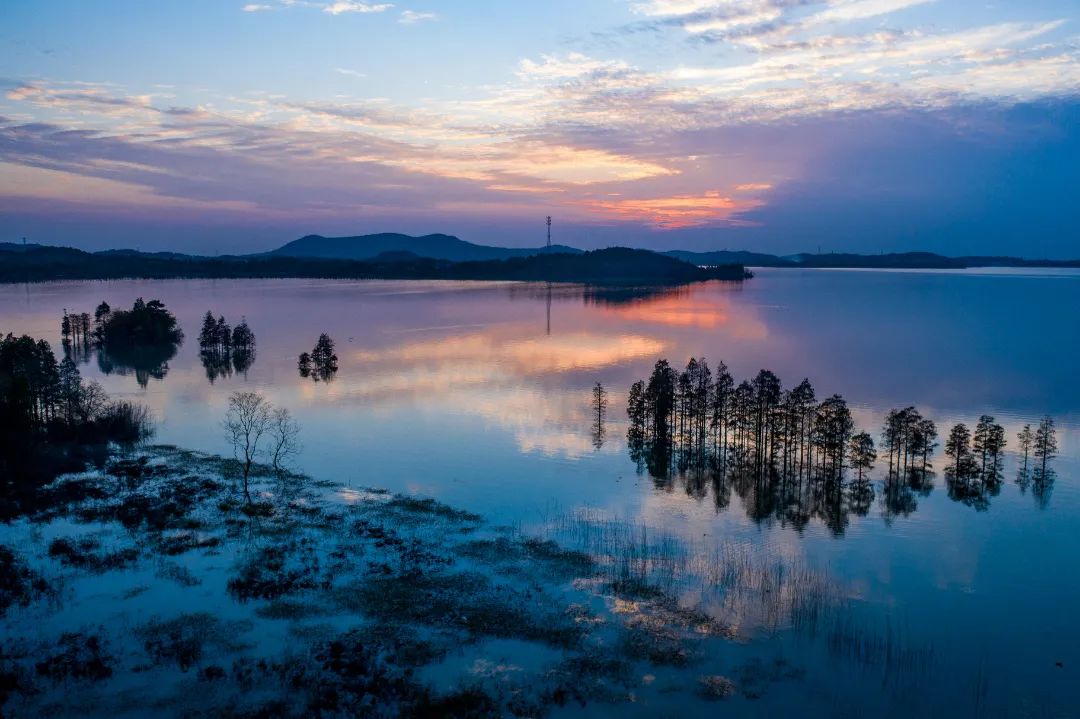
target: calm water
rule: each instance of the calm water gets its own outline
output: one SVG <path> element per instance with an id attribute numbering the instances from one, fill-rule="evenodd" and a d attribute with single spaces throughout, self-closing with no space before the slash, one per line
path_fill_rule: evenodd
<path id="1" fill-rule="evenodd" d="M 639 298 L 591 292 L 578 287 L 488 283 L 272 281 L 123 281 L 0 286 L 0 330 L 49 338 L 58 353 L 61 310 L 91 312 L 100 301 L 127 308 L 136 296 L 161 299 L 178 317 L 188 337 L 163 377 L 141 386 L 135 374 L 102 374 L 92 356 L 81 369 L 115 396 L 136 398 L 151 407 L 158 423 L 157 440 L 205 451 L 228 452 L 219 426 L 230 391 L 255 388 L 294 412 L 303 428 L 300 468 L 316 477 L 425 495 L 528 528 L 556 514 L 585 507 L 681 536 L 701 548 L 718 541 L 739 541 L 758 555 L 797 558 L 827 573 L 875 626 L 920 657 L 917 666 L 889 667 L 821 652 L 821 639 L 774 631 L 754 638 L 763 661 L 783 655 L 807 672 L 747 711 L 764 715 L 791 707 L 817 715 L 878 713 L 889 703 L 901 714 L 1074 716 L 1080 714 L 1080 632 L 1073 617 L 1080 600 L 1075 544 L 1080 530 L 1080 379 L 1075 360 L 1080 344 L 1080 273 L 1061 271 L 894 272 L 763 270 L 742 286 L 712 283 Z M 625 444 L 625 390 L 662 356 L 681 366 L 691 355 L 726 362 L 737 380 L 769 367 L 789 386 L 808 376 L 821 398 L 838 391 L 852 404 L 857 425 L 877 436 L 887 410 L 914 404 L 946 433 L 949 425 L 990 413 L 1005 425 L 1011 446 L 1020 427 L 1050 413 L 1056 420 L 1061 451 L 1051 492 L 1038 497 L 1016 486 L 1014 457 L 1006 463 L 1003 489 L 981 510 L 950 500 L 940 473 L 930 493 L 912 495 L 902 513 L 885 501 L 877 468 L 878 495 L 866 516 L 850 516 L 840 535 L 815 518 L 800 532 L 777 519 L 753 521 L 739 499 L 679 478 L 662 481 L 638 474 Z M 249 371 L 208 382 L 196 341 L 202 315 L 209 309 L 235 323 L 245 316 L 258 338 L 257 358 Z M 331 383 L 300 378 L 295 358 L 312 347 L 321 331 L 336 339 L 341 369 Z M 611 392 L 605 442 L 594 446 L 589 390 L 598 380 Z"/>

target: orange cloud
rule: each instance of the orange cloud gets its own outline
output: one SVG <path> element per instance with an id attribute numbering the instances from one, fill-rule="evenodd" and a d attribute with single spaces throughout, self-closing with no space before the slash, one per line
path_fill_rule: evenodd
<path id="1" fill-rule="evenodd" d="M 582 204 L 593 211 L 615 219 L 648 223 L 660 228 L 671 229 L 726 222 L 737 222 L 736 215 L 763 205 L 762 201 L 754 199 L 740 199 L 724 196 L 717 192 L 712 191 L 699 195 L 678 195 L 664 198 L 608 200 L 590 200 Z"/>
<path id="2" fill-rule="evenodd" d="M 740 184 L 735 187 L 735 191 L 745 192 L 760 191 L 764 191 L 772 189 L 773 185 L 766 183 L 746 183 L 744 184 Z"/>

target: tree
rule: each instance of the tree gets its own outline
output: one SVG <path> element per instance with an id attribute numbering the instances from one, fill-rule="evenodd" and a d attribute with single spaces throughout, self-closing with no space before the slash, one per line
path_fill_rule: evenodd
<path id="1" fill-rule="evenodd" d="M 111 313 L 111 308 L 109 303 L 102 301 L 95 310 L 94 317 L 94 328 L 93 333 L 95 341 L 99 342 L 103 339 L 104 326 L 107 322 Z"/>
<path id="2" fill-rule="evenodd" d="M 980 456 L 980 474 L 986 475 L 988 461 L 989 463 L 991 476 L 996 476 L 1000 465 L 1000 457 L 1006 443 L 1004 428 L 995 422 L 995 417 L 988 415 L 982 415 L 977 424 L 973 437 L 973 450 Z"/>
<path id="3" fill-rule="evenodd" d="M 273 417 L 272 406 L 259 394 L 252 392 L 236 392 L 229 397 L 229 406 L 224 423 L 226 437 L 233 447 L 234 456 L 241 464 L 244 495 L 250 505 L 252 502 L 249 487 L 249 478 L 253 464 L 260 450 L 260 443 L 264 437 L 273 427 Z"/>
<path id="4" fill-rule="evenodd" d="M 300 430 L 299 424 L 292 417 L 288 409 L 284 408 L 274 408 L 271 414 L 269 454 L 272 466 L 279 476 L 284 474 L 285 466 L 289 459 L 299 453 L 300 447 L 298 438 Z"/>
<path id="5" fill-rule="evenodd" d="M 199 336 L 200 349 L 204 352 L 215 352 L 218 348 L 218 341 L 217 324 L 210 310 L 208 310 L 204 316 L 202 325 Z"/>
<path id="6" fill-rule="evenodd" d="M 1048 463 L 1057 453 L 1058 447 L 1053 419 L 1046 415 L 1040 422 L 1039 426 L 1035 433 L 1034 444 L 1034 457 L 1040 464 L 1039 477 L 1043 479 L 1048 478 Z"/>
<path id="7" fill-rule="evenodd" d="M 322 333 L 319 338 L 309 358 L 314 370 L 313 377 L 317 380 L 329 380 L 338 371 L 338 358 L 335 352 L 335 344 L 328 334 Z"/>
<path id="8" fill-rule="evenodd" d="M 945 445 L 945 454 L 953 460 L 953 476 L 959 478 L 967 474 L 971 460 L 971 452 L 970 448 L 971 434 L 969 429 L 962 423 L 958 423 L 951 430 Z"/>
<path id="9" fill-rule="evenodd" d="M 870 434 L 866 432 L 860 432 L 851 436 L 848 443 L 848 456 L 851 466 L 858 470 L 858 478 L 861 483 L 865 471 L 872 469 L 877 458 L 873 440 Z"/>
<path id="10" fill-rule="evenodd" d="M 603 444 L 605 429 L 604 421 L 608 404 L 607 392 L 599 381 L 595 383 L 592 392 L 592 411 L 594 419 L 593 431 L 594 445 L 599 449 Z"/>
<path id="11" fill-rule="evenodd" d="M 309 377 L 311 375 L 312 367 L 312 363 L 311 354 L 304 352 L 299 355 L 298 362 L 298 369 L 301 376 L 305 378 Z"/>
<path id="12" fill-rule="evenodd" d="M 1018 433 L 1017 437 L 1020 451 L 1023 453 L 1023 463 L 1021 472 L 1022 476 L 1026 477 L 1028 472 L 1029 458 L 1034 442 L 1034 435 L 1030 424 L 1025 424 L 1022 430 Z"/>
<path id="13" fill-rule="evenodd" d="M 223 316 L 219 316 L 216 325 L 216 345 L 221 352 L 228 353 L 231 345 L 231 329 Z"/>
<path id="14" fill-rule="evenodd" d="M 79 370 L 70 357 L 64 357 L 59 366 L 59 397 L 65 420 L 70 426 L 76 422 L 80 405 L 82 385 Z"/>
<path id="15" fill-rule="evenodd" d="M 242 319 L 240 323 L 233 329 L 231 341 L 232 347 L 234 351 L 247 352 L 253 351 L 255 347 L 255 337 L 245 319 Z"/>

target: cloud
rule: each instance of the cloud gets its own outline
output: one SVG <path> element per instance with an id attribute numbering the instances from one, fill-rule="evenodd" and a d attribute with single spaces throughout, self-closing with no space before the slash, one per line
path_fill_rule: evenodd
<path id="1" fill-rule="evenodd" d="M 336 15 L 347 13 L 359 13 L 363 14 L 384 12 L 394 7 L 393 4 L 386 3 L 376 4 L 371 4 L 354 0 L 337 0 L 322 7 L 323 11 L 329 14 Z"/>
<path id="2" fill-rule="evenodd" d="M 404 10 L 400 16 L 398 22 L 402 24 L 414 24 L 426 21 L 433 21 L 437 19 L 437 14 L 430 12 L 422 12 L 410 10 Z"/>
<path id="3" fill-rule="evenodd" d="M 365 73 L 354 70 L 345 68 L 335 68 L 335 72 L 344 75 L 349 76 L 361 79 L 366 78 L 369 76 Z"/>
<path id="4" fill-rule="evenodd" d="M 242 7 L 243 12 L 256 12 L 267 11 L 273 9 L 271 5 L 254 3 L 249 3 Z"/>

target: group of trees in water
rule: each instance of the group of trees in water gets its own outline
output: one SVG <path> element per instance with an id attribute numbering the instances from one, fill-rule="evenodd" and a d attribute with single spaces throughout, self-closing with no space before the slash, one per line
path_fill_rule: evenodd
<path id="1" fill-rule="evenodd" d="M 325 333 L 321 333 L 311 353 L 305 352 L 300 354 L 298 360 L 298 371 L 302 377 L 327 382 L 334 378 L 338 370 L 338 358 L 335 352 L 335 342 Z"/>
<path id="2" fill-rule="evenodd" d="M 231 375 L 233 371 L 244 375 L 254 363 L 256 351 L 256 339 L 245 318 L 235 327 L 231 329 L 222 314 L 215 320 L 212 312 L 208 310 L 205 314 L 199 336 L 200 358 L 209 381 L 213 384 L 216 379 Z"/>
<path id="3" fill-rule="evenodd" d="M 113 310 L 107 302 L 99 303 L 92 317 L 87 313 L 69 314 L 65 308 L 61 321 L 61 337 L 66 356 L 77 362 L 88 362 L 92 351 L 96 351 L 99 367 L 104 374 L 133 372 L 141 386 L 148 384 L 150 378 L 162 379 L 168 371 L 168 363 L 175 355 L 184 337 L 176 319 L 161 301 L 137 298 L 130 310 Z"/>
<path id="4" fill-rule="evenodd" d="M 886 415 L 878 447 L 871 433 L 857 429 L 846 401 L 837 393 L 819 400 L 808 379 L 787 390 L 773 372 L 762 369 L 751 379 L 736 382 L 723 362 L 712 369 L 705 359 L 691 358 L 683 371 L 674 369 L 665 358 L 657 361 L 649 378 L 633 383 L 627 396 L 628 446 L 631 458 L 659 482 L 669 482 L 675 474 L 688 480 L 688 490 L 704 494 L 706 479 L 714 484 L 714 497 L 719 504 L 727 504 L 731 488 L 739 493 L 751 514 L 758 518 L 777 516 L 801 526 L 816 515 L 836 531 L 842 531 L 849 513 L 867 514 L 875 493 L 868 474 L 880 462 L 887 466 L 883 491 L 887 516 L 911 513 L 917 505 L 916 496 L 930 493 L 934 473 L 931 459 L 940 442 L 936 424 L 913 407 L 892 410 Z M 949 463 L 945 468 L 951 498 L 983 508 L 1000 483 L 1005 431 L 991 416 L 983 416 L 972 434 L 962 423 L 951 429 L 945 448 Z M 1033 458 L 1031 474 L 1026 459 L 1021 478 L 1030 476 L 1037 490 L 1047 490 L 1053 473 L 1048 466 L 1056 448 L 1052 419 L 1045 418 L 1034 433 L 1028 426 L 1021 434 L 1021 448 Z"/>
<path id="5" fill-rule="evenodd" d="M 0 473 L 6 482 L 17 476 L 34 475 L 48 476 L 51 470 L 70 470 L 81 453 L 81 446 L 111 442 L 134 442 L 147 437 L 151 430 L 149 414 L 145 407 L 125 401 L 111 401 L 99 383 L 84 381 L 74 360 L 69 356 L 58 362 L 49 343 L 26 336 L 8 334 L 0 339 Z"/>

